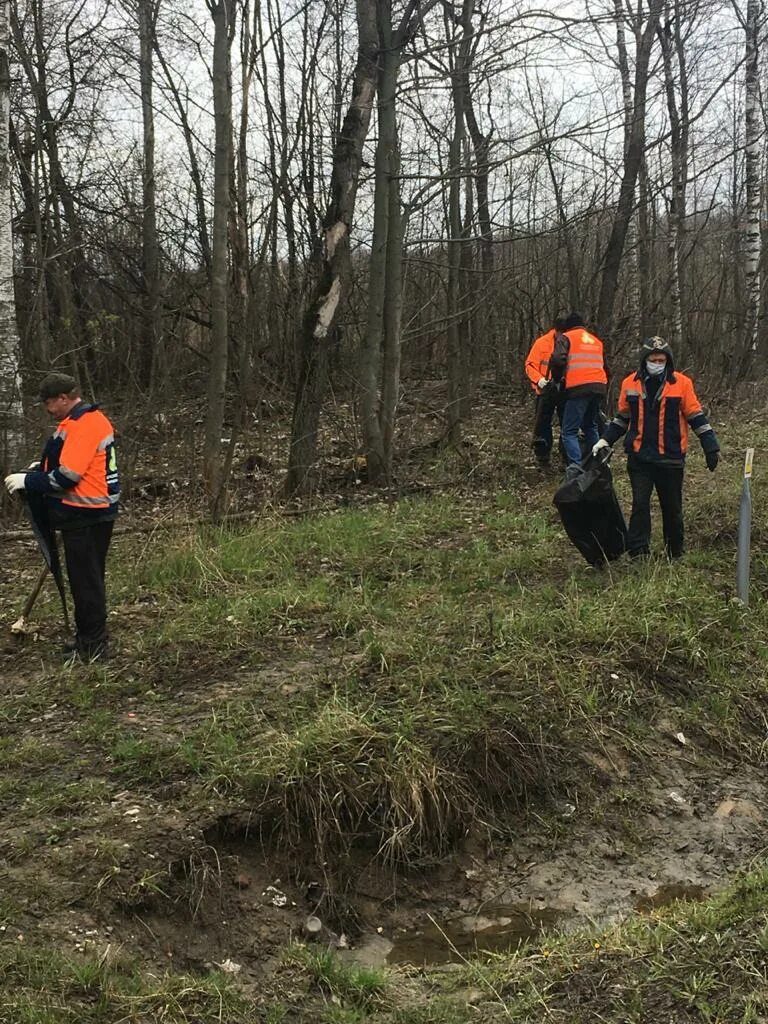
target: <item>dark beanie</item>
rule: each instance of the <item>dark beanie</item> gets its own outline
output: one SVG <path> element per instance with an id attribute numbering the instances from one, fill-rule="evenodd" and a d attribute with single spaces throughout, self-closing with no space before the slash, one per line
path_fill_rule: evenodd
<path id="1" fill-rule="evenodd" d="M 569 314 L 565 319 L 565 325 L 564 330 L 570 330 L 578 328 L 583 328 L 585 324 L 582 314 L 575 311 Z"/>
<path id="2" fill-rule="evenodd" d="M 45 376 L 40 385 L 39 392 L 39 399 L 44 402 L 49 399 L 55 398 L 63 394 L 69 396 L 78 391 L 79 386 L 76 380 L 70 375 L 60 372 L 52 372 Z"/>

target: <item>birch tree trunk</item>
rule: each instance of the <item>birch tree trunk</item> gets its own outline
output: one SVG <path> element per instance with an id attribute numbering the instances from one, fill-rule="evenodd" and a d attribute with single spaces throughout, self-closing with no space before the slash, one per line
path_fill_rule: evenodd
<path id="1" fill-rule="evenodd" d="M 353 219 L 364 143 L 368 133 L 377 84 L 377 25 L 375 0 L 356 0 L 358 50 L 351 101 L 334 148 L 329 201 L 323 223 L 322 249 L 316 255 L 319 273 L 307 305 L 300 331 L 298 379 L 294 407 L 285 493 L 289 496 L 307 492 L 312 486 L 311 474 L 315 459 L 320 414 L 326 387 L 329 352 L 336 338 L 339 311 L 348 290 L 351 272 L 349 237 Z"/>
<path id="2" fill-rule="evenodd" d="M 448 401 L 447 406 L 448 436 L 450 441 L 455 444 L 461 440 L 461 416 L 463 389 L 462 378 L 463 364 L 459 323 L 460 280 L 462 230 L 461 207 L 461 160 L 463 148 L 464 122 L 459 84 L 454 80 L 453 90 L 454 112 L 454 128 L 449 152 L 448 241 L 448 274 L 446 300 Z"/>
<path id="3" fill-rule="evenodd" d="M 748 365 L 758 346 L 758 332 L 760 305 L 760 267 L 761 245 L 760 219 L 761 205 L 761 151 L 763 131 L 760 114 L 759 63 L 759 0 L 748 0 L 746 18 L 745 143 L 746 222 L 744 240 L 744 254 L 746 297 L 743 338 L 743 364 Z"/>
<path id="4" fill-rule="evenodd" d="M 20 454 L 22 419 L 21 386 L 18 337 L 15 309 L 11 215 L 11 191 L 9 135 L 10 89 L 9 49 L 9 0 L 0 0 L 0 445 L 0 465 L 4 472 L 17 467 L 15 463 Z"/>

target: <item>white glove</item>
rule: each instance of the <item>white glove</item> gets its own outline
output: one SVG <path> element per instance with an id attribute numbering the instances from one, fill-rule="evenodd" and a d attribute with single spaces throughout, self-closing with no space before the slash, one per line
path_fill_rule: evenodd
<path id="1" fill-rule="evenodd" d="M 22 472 L 17 473 L 13 473 L 6 476 L 4 481 L 7 491 L 11 494 L 24 490 L 26 473 Z"/>
<path id="2" fill-rule="evenodd" d="M 26 468 L 26 472 L 35 471 L 40 470 L 41 465 L 41 461 L 32 461 Z"/>
<path id="3" fill-rule="evenodd" d="M 549 380 L 542 376 L 537 383 L 537 387 L 542 390 L 549 384 Z"/>
<path id="4" fill-rule="evenodd" d="M 592 447 L 592 456 L 597 457 L 602 450 L 610 447 L 607 441 L 603 437 Z"/>

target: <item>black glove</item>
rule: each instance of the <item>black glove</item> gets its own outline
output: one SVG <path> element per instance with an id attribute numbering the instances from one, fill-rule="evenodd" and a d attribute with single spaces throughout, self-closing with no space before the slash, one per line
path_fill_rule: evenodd
<path id="1" fill-rule="evenodd" d="M 706 464 L 709 471 L 711 472 L 715 470 L 719 461 L 719 451 L 715 450 L 716 451 L 710 451 L 705 453 Z"/>

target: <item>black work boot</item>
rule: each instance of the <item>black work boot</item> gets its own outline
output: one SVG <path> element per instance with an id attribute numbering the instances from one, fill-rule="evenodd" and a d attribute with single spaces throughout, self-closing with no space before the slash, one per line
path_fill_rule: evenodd
<path id="1" fill-rule="evenodd" d="M 63 647 L 67 664 L 72 665 L 78 663 L 88 664 L 98 662 L 104 662 L 109 660 L 109 648 L 106 640 L 95 643 L 83 643 L 77 640 L 73 643 L 67 642 Z"/>
<path id="2" fill-rule="evenodd" d="M 105 662 L 109 660 L 108 642 L 105 640 L 94 644 L 79 644 L 77 650 L 78 656 L 83 663 Z"/>
<path id="3" fill-rule="evenodd" d="M 547 441 L 543 438 L 535 438 L 532 443 L 532 446 L 537 463 L 541 466 L 549 466 L 550 462 L 550 449 Z"/>

